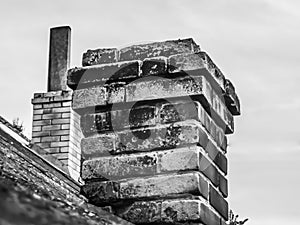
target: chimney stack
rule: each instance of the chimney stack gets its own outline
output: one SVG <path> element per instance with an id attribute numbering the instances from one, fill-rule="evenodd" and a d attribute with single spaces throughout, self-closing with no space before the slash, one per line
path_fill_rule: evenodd
<path id="1" fill-rule="evenodd" d="M 46 150 L 50 154 L 62 162 L 65 166 L 70 176 L 76 180 L 79 178 L 81 156 L 80 143 L 82 135 L 80 129 L 79 123 L 80 119 L 79 115 L 71 109 L 72 95 L 73 91 L 67 87 L 67 73 L 70 63 L 70 44 L 71 28 L 68 26 L 50 28 L 50 42 L 48 78 L 48 93 L 35 93 L 32 100 L 33 110 L 32 143 L 37 145 Z"/>
<path id="2" fill-rule="evenodd" d="M 70 52 L 71 32 L 71 28 L 68 26 L 61 27 L 50 28 L 50 36 L 49 57 L 48 80 L 48 92 L 53 91 L 68 90 L 66 82 L 67 80 L 66 73 L 70 65 Z"/>

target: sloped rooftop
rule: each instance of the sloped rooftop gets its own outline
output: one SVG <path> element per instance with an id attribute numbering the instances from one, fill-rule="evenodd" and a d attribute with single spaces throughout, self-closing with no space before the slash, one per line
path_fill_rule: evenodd
<path id="1" fill-rule="evenodd" d="M 46 154 L 43 156 L 32 149 L 28 147 L 29 143 L 27 138 L 23 136 L 16 130 L 4 118 L 0 117 L 0 212 L 0 224 L 6 224 L 10 225 L 21 224 L 37 224 L 41 225 L 45 224 L 84 224 L 88 225 L 95 224 L 131 224 L 109 213 L 109 207 L 107 211 L 89 204 L 84 197 L 80 195 L 80 184 L 67 175 L 59 166 L 53 164 L 50 158 L 45 158 Z M 37 149 L 42 153 L 42 149 Z M 32 147 L 37 150 L 35 146 Z"/>

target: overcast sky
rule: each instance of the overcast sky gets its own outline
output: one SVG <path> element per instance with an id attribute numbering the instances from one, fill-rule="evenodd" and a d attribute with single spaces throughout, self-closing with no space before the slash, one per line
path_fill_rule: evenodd
<path id="1" fill-rule="evenodd" d="M 299 225 L 300 221 L 300 171 L 300 87 L 300 0 L 219 0 L 214 1 L 194 0 L 156 0 L 146 1 L 138 0 L 116 1 L 82 1 L 34 0 L 20 1 L 10 0 L 0 2 L 0 69 L 1 73 L 0 90 L 0 114 L 9 120 L 18 117 L 24 122 L 26 133 L 30 136 L 32 111 L 31 100 L 34 92 L 46 92 L 49 27 L 69 24 L 72 28 L 72 66 L 80 66 L 82 53 L 90 48 L 105 47 L 117 47 L 141 42 L 192 37 L 212 58 L 225 74 L 234 84 L 241 101 L 242 115 L 236 119 L 235 133 L 229 137 L 230 146 L 228 151 L 229 169 L 230 207 L 242 217 L 250 217 L 250 225 Z"/>

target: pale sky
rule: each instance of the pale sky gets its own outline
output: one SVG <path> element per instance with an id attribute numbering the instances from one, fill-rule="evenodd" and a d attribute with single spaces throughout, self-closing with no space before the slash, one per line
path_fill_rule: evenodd
<path id="1" fill-rule="evenodd" d="M 25 123 L 26 133 L 30 136 L 32 111 L 31 100 L 34 92 L 46 92 L 49 27 L 69 24 L 72 28 L 72 66 L 80 66 L 82 53 L 90 48 L 107 47 L 116 47 L 143 42 L 191 37 L 208 53 L 225 74 L 234 84 L 241 101 L 242 115 L 235 120 L 235 133 L 229 136 L 230 146 L 228 150 L 229 166 L 229 199 L 230 207 L 243 218 L 250 217 L 249 225 L 280 225 L 285 224 L 300 225 L 300 134 L 300 73 L 300 0 L 218 0 L 212 1 L 196 0 L 159 0 L 145 1 L 141 0 L 111 1 L 75 1 L 9 0 L 0 2 L 0 69 L 1 73 L 0 92 L 0 115 L 10 120 L 18 116 Z"/>

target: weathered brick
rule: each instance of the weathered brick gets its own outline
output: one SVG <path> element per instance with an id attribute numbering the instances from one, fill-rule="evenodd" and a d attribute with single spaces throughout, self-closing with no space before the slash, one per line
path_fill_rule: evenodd
<path id="1" fill-rule="evenodd" d="M 69 124 L 70 123 L 70 119 L 53 119 L 51 123 L 54 124 Z"/>
<path id="2" fill-rule="evenodd" d="M 158 116 L 157 120 L 161 123 L 170 123 L 174 122 L 187 120 L 192 119 L 198 120 L 198 121 L 202 122 L 200 117 L 199 116 L 198 110 L 201 106 L 202 109 L 202 107 L 198 102 L 190 101 L 177 101 L 179 102 L 174 102 L 162 104 L 162 105 L 159 109 Z"/>
<path id="3" fill-rule="evenodd" d="M 69 147 L 59 147 L 59 152 L 65 153 L 63 152 L 69 152 Z"/>
<path id="4" fill-rule="evenodd" d="M 120 56 L 119 60 L 121 61 L 134 60 L 138 59 L 142 60 L 146 58 L 149 58 L 161 56 L 168 56 L 177 54 L 182 53 L 190 53 L 195 52 L 200 50 L 199 46 L 195 44 L 195 42 L 190 38 L 186 39 L 178 40 L 173 40 L 162 42 L 157 42 L 146 44 L 135 45 L 127 47 L 124 48 L 119 51 Z"/>
<path id="5" fill-rule="evenodd" d="M 192 172 L 184 174 L 174 174 L 162 175 L 146 178 L 142 178 L 126 179 L 118 181 L 108 181 L 88 183 L 85 184 L 82 189 L 85 195 L 92 203 L 97 204 L 102 204 L 105 202 L 110 202 L 114 200 L 143 198 L 147 197 L 152 198 L 164 196 L 165 197 L 183 194 L 189 194 L 201 195 L 202 192 L 200 184 L 200 180 L 203 179 L 201 174 L 196 172 Z"/>
<path id="6" fill-rule="evenodd" d="M 43 114 L 49 114 L 54 112 L 54 109 L 59 109 L 57 108 L 45 108 L 47 109 L 43 109 Z"/>
<path id="7" fill-rule="evenodd" d="M 63 135 L 65 136 L 60 136 L 60 140 L 63 141 L 69 141 L 70 139 L 69 135 Z"/>
<path id="8" fill-rule="evenodd" d="M 226 178 L 224 176 L 220 175 L 219 179 L 220 179 L 219 185 L 219 189 L 225 198 L 228 196 L 228 182 Z"/>
<path id="9" fill-rule="evenodd" d="M 219 117 L 223 119 L 226 123 L 230 123 L 230 125 L 230 127 L 233 127 L 233 122 L 232 115 L 227 108 L 225 104 L 219 96 L 213 90 L 212 92 L 212 100 L 211 104 L 214 111 L 216 112 Z M 216 119 L 214 118 L 213 118 L 214 120 Z"/>
<path id="10" fill-rule="evenodd" d="M 222 170 L 222 168 L 220 166 L 220 154 L 222 154 L 215 144 L 210 140 L 209 140 L 206 146 L 205 150 L 208 154 L 209 158 L 218 166 L 218 168 Z"/>
<path id="11" fill-rule="evenodd" d="M 230 112 L 234 115 L 239 115 L 241 114 L 240 103 L 239 99 L 235 91 L 235 89 L 233 85 L 230 80 L 226 79 L 225 88 L 225 94 L 224 99 L 225 97 L 226 104 Z"/>
<path id="12" fill-rule="evenodd" d="M 138 201 L 128 204 L 123 204 L 119 206 L 114 207 L 117 215 L 135 224 L 183 224 L 196 225 L 203 224 L 216 225 L 220 225 L 219 220 L 221 219 L 211 211 L 201 200 L 195 199 L 169 199 L 165 200 Z"/>
<path id="13" fill-rule="evenodd" d="M 147 58 L 143 60 L 141 69 L 142 71 L 142 76 L 149 76 L 158 75 L 162 75 L 166 74 L 167 70 L 167 58 L 165 57 L 156 57 L 154 58 Z"/>
<path id="14" fill-rule="evenodd" d="M 55 108 L 63 106 L 62 105 L 62 103 L 60 102 L 55 102 L 53 103 L 45 103 L 43 104 L 43 108 Z"/>
<path id="15" fill-rule="evenodd" d="M 200 162 L 200 171 L 216 186 L 220 185 L 219 184 L 219 174 L 217 170 L 213 164 L 203 155 L 201 155 Z"/>
<path id="16" fill-rule="evenodd" d="M 70 110 L 70 107 L 58 107 L 60 108 L 55 108 L 51 109 L 51 112 L 55 113 L 59 113 L 70 112 L 71 108 Z"/>
<path id="17" fill-rule="evenodd" d="M 209 201 L 211 205 L 215 208 L 226 221 L 228 220 L 228 204 L 226 200 L 210 185 L 209 190 Z"/>
<path id="18" fill-rule="evenodd" d="M 59 113 L 55 113 L 57 114 L 46 114 L 42 115 L 42 119 L 54 119 L 61 118 L 61 114 Z"/>
<path id="19" fill-rule="evenodd" d="M 113 129 L 122 129 L 122 125 L 125 128 L 132 128 L 152 126 L 156 124 L 156 112 L 157 108 L 155 106 L 149 105 L 140 105 L 138 104 L 133 106 L 130 110 L 126 110 L 126 112 L 124 113 L 125 110 L 116 112 L 111 112 L 111 120 L 113 123 Z"/>
<path id="20" fill-rule="evenodd" d="M 226 153 L 227 146 L 228 144 L 227 137 L 225 135 L 224 131 L 218 127 L 214 126 L 216 129 L 216 131 L 214 132 L 210 132 L 213 137 L 215 137 L 214 139 L 219 146 L 222 146 L 222 149 L 224 149 Z"/>
<path id="21" fill-rule="evenodd" d="M 89 159 L 100 156 L 111 155 L 111 154 L 115 149 L 115 142 L 116 136 L 112 133 L 108 133 L 110 134 L 104 134 L 99 136 L 87 138 L 83 138 L 81 142 L 81 147 L 83 154 L 83 158 L 88 159 Z"/>
<path id="22" fill-rule="evenodd" d="M 112 48 L 108 49 L 103 49 L 89 50 L 83 54 L 82 65 L 85 66 L 89 66 L 98 64 L 109 63 L 117 62 L 117 54 L 118 56 L 117 49 L 115 48 Z"/>
<path id="23" fill-rule="evenodd" d="M 71 113 L 62 113 L 61 116 L 61 118 L 70 118 L 71 117 Z"/>
<path id="24" fill-rule="evenodd" d="M 112 125 L 111 124 L 111 115 L 110 111 L 107 111 L 107 112 L 91 114 L 86 114 L 82 115 L 81 120 L 81 126 L 82 132 L 86 135 L 111 130 Z M 113 113 L 118 113 L 115 111 L 113 111 Z M 122 117 L 121 113 L 120 116 L 121 117 Z"/>
<path id="25" fill-rule="evenodd" d="M 120 186 L 119 182 L 114 181 L 98 182 L 94 181 L 96 182 L 90 183 L 86 183 L 86 184 L 82 186 L 82 192 L 84 196 L 88 198 L 91 203 L 95 204 L 100 203 L 98 204 L 102 204 L 105 202 L 109 202 L 117 200 L 119 197 L 119 192 Z"/>
<path id="26" fill-rule="evenodd" d="M 62 106 L 65 107 L 70 107 L 71 105 L 71 101 L 65 101 L 67 102 L 62 102 Z"/>
<path id="27" fill-rule="evenodd" d="M 50 136 L 50 131 L 41 131 L 39 132 L 34 132 L 32 133 L 32 137 L 37 137 Z"/>
<path id="28" fill-rule="evenodd" d="M 226 174 L 224 175 L 227 175 L 228 165 L 228 161 L 225 155 L 221 153 L 219 153 L 219 158 L 217 164 L 221 170 Z"/>
<path id="29" fill-rule="evenodd" d="M 33 127 L 32 128 L 32 132 L 41 131 L 41 128 L 43 127 L 39 126 L 35 126 Z"/>
<path id="30" fill-rule="evenodd" d="M 41 120 L 42 119 L 42 115 L 33 115 L 33 121 L 37 120 Z"/>
<path id="31" fill-rule="evenodd" d="M 139 75 L 139 67 L 140 61 L 129 61 L 127 62 L 123 62 L 108 64 L 104 64 L 96 66 L 90 67 L 73 68 L 68 71 L 68 85 L 73 88 L 79 89 L 87 85 L 93 85 L 93 83 L 98 83 L 116 81 L 116 80 L 132 78 L 137 78 Z"/>
<path id="32" fill-rule="evenodd" d="M 49 131 L 60 130 L 61 129 L 61 125 L 46 125 L 48 126 L 43 126 L 42 129 L 44 131 Z"/>
<path id="33" fill-rule="evenodd" d="M 61 142 L 63 141 L 58 141 L 60 142 L 51 142 L 51 147 L 66 147 L 70 144 L 69 143 L 68 141 Z"/>
<path id="34" fill-rule="evenodd" d="M 66 129 L 67 130 L 71 129 L 70 128 L 70 124 L 62 124 L 61 127 L 62 130 Z M 70 121 L 70 120 L 69 119 L 69 121 Z"/>
<path id="35" fill-rule="evenodd" d="M 220 218 L 210 209 L 205 205 L 203 204 L 201 204 L 200 209 L 200 214 L 201 220 L 204 224 L 211 225 L 220 225 Z"/>
<path id="36" fill-rule="evenodd" d="M 35 120 L 37 121 L 33 121 L 33 126 L 41 126 L 50 125 L 51 124 L 51 120 Z"/>
<path id="37" fill-rule="evenodd" d="M 59 130 L 51 130 L 51 136 L 56 136 L 65 135 L 69 135 L 70 133 L 70 131 L 68 130 L 63 130 L 57 129 Z"/>
<path id="38" fill-rule="evenodd" d="M 42 104 L 33 104 L 33 107 L 34 111 L 38 109 L 42 109 Z"/>
<path id="39" fill-rule="evenodd" d="M 74 92 L 72 104 L 72 108 L 75 109 L 83 108 L 88 107 L 93 107 L 97 105 L 106 105 L 107 101 L 107 91 L 105 87 L 101 86 L 95 86 L 97 87 L 92 87 L 87 89 L 83 89 L 75 90 Z"/>
<path id="40" fill-rule="evenodd" d="M 45 103 L 61 102 L 70 101 L 72 98 L 72 91 L 68 90 L 59 90 L 55 91 L 51 91 L 44 93 L 34 93 L 34 97 L 32 100 L 32 104 Z"/>
<path id="41" fill-rule="evenodd" d="M 158 160 L 158 165 L 157 172 L 169 172 L 174 171 L 195 170 L 199 170 L 200 148 L 201 147 L 195 146 L 188 146 L 186 147 L 178 148 L 169 150 L 159 151 L 157 152 Z"/>
<path id="42" fill-rule="evenodd" d="M 60 137 L 58 136 L 51 136 L 47 137 L 42 137 L 41 141 L 42 139 L 42 142 L 55 142 L 60 141 Z"/>
<path id="43" fill-rule="evenodd" d="M 157 224 L 157 223 L 161 222 L 161 201 L 137 201 L 127 205 L 124 204 L 115 209 L 118 216 L 123 218 L 128 221 L 135 224 L 144 224 L 153 223 Z"/>
<path id="44" fill-rule="evenodd" d="M 44 110 L 42 109 L 34 109 L 33 111 L 33 115 L 39 115 L 44 113 Z"/>
<path id="45" fill-rule="evenodd" d="M 106 90 L 107 95 L 107 99 L 106 100 L 108 104 L 111 104 L 125 102 L 125 91 L 124 84 L 122 83 L 115 83 L 113 84 L 108 85 L 110 86 L 106 86 L 107 92 Z"/>
<path id="46" fill-rule="evenodd" d="M 197 200 L 167 200 L 162 202 L 161 211 L 161 220 L 164 222 L 173 224 L 177 222 L 198 221 L 201 219 L 201 212 L 200 208 L 201 204 L 201 201 Z"/>

